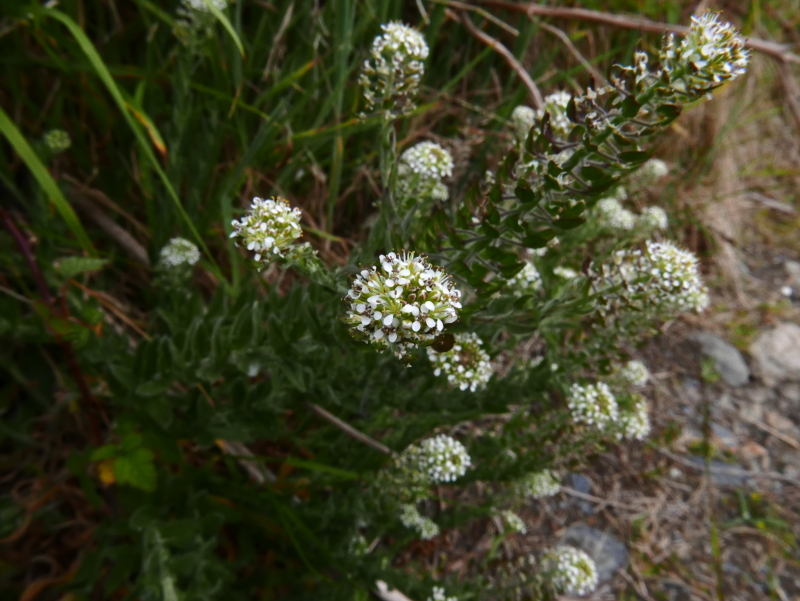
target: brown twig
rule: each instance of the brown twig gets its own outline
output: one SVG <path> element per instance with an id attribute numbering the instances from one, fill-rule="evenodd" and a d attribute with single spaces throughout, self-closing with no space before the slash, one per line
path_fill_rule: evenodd
<path id="1" fill-rule="evenodd" d="M 767 479 L 776 480 L 789 483 L 794 485 L 800 487 L 800 483 L 797 479 L 774 472 L 758 472 L 734 468 L 710 467 L 710 473 L 714 474 L 727 475 L 757 479 Z M 654 447 L 671 459 L 685 466 L 700 471 L 705 471 L 706 467 L 704 464 L 694 463 L 678 455 L 660 447 Z"/>
<path id="2" fill-rule="evenodd" d="M 389 448 L 349 425 L 323 408 L 311 402 L 305 402 L 306 406 L 314 412 L 342 430 L 350 436 L 386 455 L 392 455 L 393 453 Z"/>
<path id="3" fill-rule="evenodd" d="M 473 24 L 466 12 L 456 13 L 446 8 L 445 14 L 448 18 L 462 23 L 467 30 L 475 37 L 483 43 L 492 48 L 501 55 L 520 78 L 529 91 L 532 103 L 536 109 L 540 109 L 544 107 L 543 98 L 538 88 L 533 80 L 524 68 L 514 56 L 502 43 L 481 31 Z"/>
<path id="4" fill-rule="evenodd" d="M 628 29 L 638 29 L 642 31 L 661 33 L 669 32 L 684 35 L 691 29 L 687 26 L 668 24 L 640 17 L 607 13 L 581 8 L 557 7 L 544 6 L 528 2 L 516 3 L 503 0 L 480 0 L 480 4 L 510 11 L 531 15 L 588 21 Z M 800 57 L 790 51 L 790 45 L 754 38 L 748 38 L 745 43 L 747 47 L 755 51 L 768 55 L 782 62 L 800 64 Z"/>
<path id="5" fill-rule="evenodd" d="M 607 85 L 606 79 L 601 72 L 597 69 L 582 55 L 566 33 L 560 29 L 538 20 L 537 24 L 543 29 L 557 36 L 565 45 L 570 52 L 593 77 L 598 84 L 603 86 Z"/>
<path id="6" fill-rule="evenodd" d="M 151 265 L 145 248 L 126 230 L 120 226 L 105 214 L 91 201 L 87 199 L 74 199 L 73 202 L 78 209 L 91 219 L 124 249 L 132 259 L 146 266 Z"/>

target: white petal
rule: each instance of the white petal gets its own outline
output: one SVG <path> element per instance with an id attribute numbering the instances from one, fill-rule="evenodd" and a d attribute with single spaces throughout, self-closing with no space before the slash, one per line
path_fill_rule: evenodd
<path id="1" fill-rule="evenodd" d="M 435 320 L 429 317 L 426 319 L 426 323 L 429 328 L 434 328 L 437 324 Z"/>
<path id="2" fill-rule="evenodd" d="M 394 343 L 397 339 L 397 333 L 393 332 L 389 334 L 388 339 L 390 343 Z"/>
<path id="3" fill-rule="evenodd" d="M 384 317 L 383 321 L 384 325 L 389 326 L 391 326 L 394 319 L 394 316 L 390 314 L 385 317 Z"/>
<path id="4" fill-rule="evenodd" d="M 420 326 L 421 327 L 419 322 L 415 321 L 411 326 L 413 331 L 416 332 L 420 330 Z"/>

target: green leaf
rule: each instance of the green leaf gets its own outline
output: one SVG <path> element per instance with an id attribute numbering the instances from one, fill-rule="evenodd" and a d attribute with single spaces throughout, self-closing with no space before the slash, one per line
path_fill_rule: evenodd
<path id="1" fill-rule="evenodd" d="M 115 459 L 113 465 L 114 476 L 118 483 L 125 484 L 150 492 L 156 489 L 156 474 L 155 467 L 153 463 L 154 454 L 149 449 L 139 448 L 128 454 Z"/>
<path id="2" fill-rule="evenodd" d="M 55 269 L 60 275 L 66 279 L 70 279 L 82 273 L 90 271 L 97 271 L 103 268 L 110 260 L 92 257 L 80 257 L 72 256 L 61 259 L 56 262 Z"/>
<path id="3" fill-rule="evenodd" d="M 29 169 L 39 184 L 45 192 L 83 249 L 90 254 L 95 254 L 92 244 L 82 225 L 53 178 L 27 141 L 2 108 L 0 108 L 0 130 Z"/>
<path id="4" fill-rule="evenodd" d="M 641 107 L 641 106 L 633 95 L 628 95 L 621 105 L 621 110 L 624 117 L 631 119 L 637 116 Z"/>
<path id="5" fill-rule="evenodd" d="M 625 151 L 618 154 L 620 161 L 628 163 L 634 165 L 638 165 L 644 162 L 649 158 L 651 153 L 644 151 Z"/>
<path id="6" fill-rule="evenodd" d="M 116 445 L 105 445 L 96 449 L 91 453 L 90 458 L 91 461 L 100 461 L 112 458 L 116 456 L 118 449 Z"/>

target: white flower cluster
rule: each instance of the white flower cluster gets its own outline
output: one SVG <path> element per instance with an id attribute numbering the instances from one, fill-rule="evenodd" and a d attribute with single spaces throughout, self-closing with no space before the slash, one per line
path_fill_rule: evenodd
<path id="1" fill-rule="evenodd" d="M 572 96 L 567 92 L 561 91 L 549 95 L 544 98 L 544 107 L 536 112 L 536 119 L 541 119 L 545 113 L 549 113 L 550 117 L 550 124 L 555 135 L 559 137 L 566 138 L 572 130 L 573 124 L 569 119 L 567 115 L 567 107 Z"/>
<path id="2" fill-rule="evenodd" d="M 630 211 L 624 208 L 618 199 L 614 197 L 600 199 L 595 206 L 595 212 L 601 224 L 612 229 L 627 230 L 632 230 L 636 222 L 636 216 Z"/>
<path id="3" fill-rule="evenodd" d="M 573 279 L 581 275 L 576 271 L 570 268 L 560 266 L 556 266 L 553 270 L 554 275 L 568 280 Z"/>
<path id="4" fill-rule="evenodd" d="M 449 193 L 447 188 L 442 179 L 452 177 L 454 163 L 451 154 L 441 146 L 433 142 L 427 141 L 415 145 L 402 153 L 399 160 L 398 173 L 400 179 L 399 188 L 400 197 L 426 196 L 439 201 L 447 200 Z M 418 202 L 419 198 L 412 201 Z"/>
<path id="5" fill-rule="evenodd" d="M 653 206 L 644 208 L 636 221 L 638 226 L 645 231 L 650 230 L 666 230 L 668 223 L 668 217 L 666 212 L 660 207 Z"/>
<path id="6" fill-rule="evenodd" d="M 402 357 L 412 348 L 432 342 L 444 329 L 444 325 L 455 322 L 462 306 L 460 302 L 461 293 L 443 271 L 435 269 L 421 256 L 415 256 L 413 252 L 399 255 L 391 251 L 388 255 L 380 255 L 380 269 L 375 265 L 370 270 L 364 269 L 357 275 L 345 300 L 350 306 L 344 320 L 351 328 L 351 333 L 356 339 L 365 341 L 382 351 L 394 343 L 398 355 Z"/>
<path id="7" fill-rule="evenodd" d="M 416 92 L 424 71 L 424 62 L 429 53 L 429 48 L 422 34 L 408 26 L 399 22 L 392 22 L 380 26 L 384 33 L 374 38 L 369 58 L 364 61 L 359 79 L 367 105 L 371 109 L 387 110 L 390 114 L 397 103 L 402 103 L 401 110 L 408 111 L 413 107 L 412 98 Z"/>
<path id="8" fill-rule="evenodd" d="M 651 428 L 647 400 L 640 394 L 634 392 L 633 399 L 633 406 L 631 410 L 621 410 L 619 420 L 620 432 L 620 436 L 629 439 L 644 440 L 650 432 Z"/>
<path id="9" fill-rule="evenodd" d="M 616 374 L 621 380 L 630 385 L 636 387 L 644 386 L 648 381 L 650 377 L 650 374 L 647 368 L 641 361 L 635 360 L 631 360 L 618 370 Z"/>
<path id="10" fill-rule="evenodd" d="M 503 519 L 504 519 L 508 527 L 511 531 L 523 534 L 527 534 L 527 528 L 521 517 L 512 511 L 508 510 L 504 510 L 500 512 Z"/>
<path id="11" fill-rule="evenodd" d="M 196 264 L 200 258 L 200 253 L 198 247 L 188 240 L 176 237 L 171 239 L 168 244 L 161 249 L 159 259 L 159 266 L 168 269 L 172 269 L 186 265 L 190 267 Z"/>
<path id="12" fill-rule="evenodd" d="M 447 596 L 444 588 L 440 587 L 433 587 L 431 596 L 428 597 L 427 601 L 458 601 L 458 597 L 454 596 Z"/>
<path id="13" fill-rule="evenodd" d="M 205 38 L 210 37 L 213 33 L 213 26 L 216 18 L 204 0 L 182 0 L 176 12 L 178 16 L 175 25 L 175 34 L 185 46 L 195 46 Z M 221 11 L 227 7 L 227 0 L 211 0 L 210 3 L 217 9 Z"/>
<path id="14" fill-rule="evenodd" d="M 638 274 L 648 273 L 651 277 L 650 281 L 642 285 L 650 301 L 662 306 L 673 308 L 680 311 L 693 310 L 699 312 L 708 307 L 709 301 L 708 292 L 700 277 L 697 257 L 689 251 L 684 250 L 669 242 L 655 242 L 647 241 L 645 253 L 638 262 Z"/>
<path id="15" fill-rule="evenodd" d="M 399 517 L 402 524 L 406 527 L 417 531 L 421 539 L 425 540 L 429 540 L 437 536 L 440 531 L 439 526 L 429 518 L 420 514 L 417 508 L 414 504 L 401 504 Z"/>
<path id="16" fill-rule="evenodd" d="M 536 111 L 528 106 L 520 105 L 513 110 L 511 116 L 511 123 L 518 141 L 523 145 L 527 137 L 536 120 Z"/>
<path id="17" fill-rule="evenodd" d="M 58 154 L 70 148 L 71 144 L 71 139 L 68 133 L 63 130 L 55 129 L 49 131 L 44 134 L 43 139 L 44 143 L 53 154 Z"/>
<path id="18" fill-rule="evenodd" d="M 508 285 L 514 289 L 517 294 L 534 294 L 542 289 L 542 280 L 541 275 L 535 266 L 532 261 L 527 261 L 523 269 L 517 274 L 508 280 Z"/>
<path id="19" fill-rule="evenodd" d="M 427 351 L 428 357 L 434 368 L 434 376 L 445 374 L 449 383 L 463 391 L 468 390 L 472 392 L 484 387 L 491 377 L 493 370 L 489 356 L 481 347 L 484 342 L 474 333 L 461 333 L 455 335 L 455 342 L 452 348 L 448 351 L 440 353 L 428 347 Z"/>
<path id="20" fill-rule="evenodd" d="M 519 481 L 520 491 L 524 496 L 531 496 L 537 499 L 553 496 L 560 491 L 560 481 L 556 473 L 550 470 L 546 469 L 541 471 L 531 473 L 527 475 Z"/>
<path id="21" fill-rule="evenodd" d="M 571 386 L 568 398 L 568 406 L 576 422 L 596 427 L 600 431 L 610 430 L 618 420 L 618 405 L 616 399 L 607 384 L 600 382 L 596 384 L 583 386 L 576 383 Z"/>
<path id="22" fill-rule="evenodd" d="M 453 482 L 459 477 L 464 475 L 471 464 L 471 459 L 465 447 L 458 441 L 449 436 L 441 434 L 425 440 L 420 444 L 417 456 L 419 468 L 425 473 L 432 484 L 436 484 L 444 482 Z"/>
<path id="23" fill-rule="evenodd" d="M 677 46 L 673 33 L 666 36 L 660 52 L 662 67 L 671 77 L 670 86 L 680 92 L 700 93 L 711 90 L 719 84 L 744 74 L 749 62 L 749 52 L 746 48 L 745 41 L 730 23 L 721 22 L 717 13 L 707 11 L 699 16 L 692 17 L 692 24 L 689 32 Z"/>
<path id="24" fill-rule="evenodd" d="M 248 250 L 255 251 L 254 261 L 268 263 L 275 257 L 282 257 L 284 253 L 294 241 L 302 235 L 302 230 L 299 224 L 302 213 L 299 208 L 292 208 L 285 199 L 277 198 L 263 199 L 255 197 L 247 214 L 239 220 L 233 220 L 231 224 L 234 230 L 229 237 L 236 238 L 237 247 L 241 242 Z"/>
<path id="25" fill-rule="evenodd" d="M 563 545 L 550 550 L 545 554 L 542 560 L 542 569 L 555 589 L 562 594 L 582 596 L 594 591 L 598 583 L 597 569 L 594 560 L 583 551 L 570 546 Z"/>

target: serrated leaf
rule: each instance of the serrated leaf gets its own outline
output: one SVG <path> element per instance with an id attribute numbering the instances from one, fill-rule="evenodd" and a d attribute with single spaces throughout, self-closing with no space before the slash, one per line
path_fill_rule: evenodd
<path id="1" fill-rule="evenodd" d="M 55 268 L 58 274 L 67 279 L 72 278 L 79 274 L 91 271 L 97 271 L 103 268 L 110 261 L 107 259 L 89 257 L 84 257 L 70 256 L 58 260 L 55 264 Z"/>
<path id="2" fill-rule="evenodd" d="M 155 467 L 153 463 L 154 454 L 149 449 L 143 448 L 139 448 L 126 455 L 119 457 L 114 460 L 114 476 L 119 484 L 127 484 L 145 491 L 151 492 L 155 490 L 156 482 L 156 474 Z"/>

